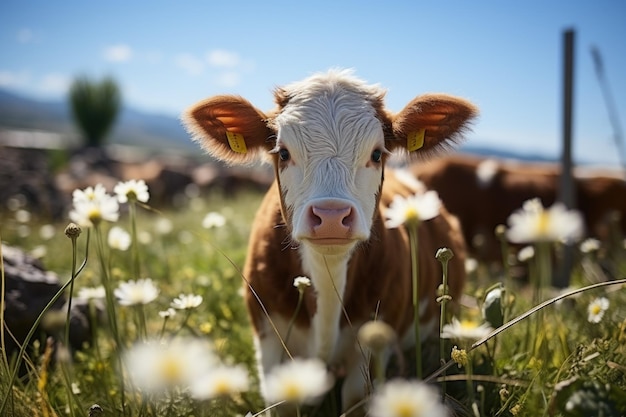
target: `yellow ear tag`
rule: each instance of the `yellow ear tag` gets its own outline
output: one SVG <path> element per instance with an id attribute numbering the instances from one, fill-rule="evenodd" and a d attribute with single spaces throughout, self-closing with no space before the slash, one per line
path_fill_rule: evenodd
<path id="1" fill-rule="evenodd" d="M 229 132 L 227 130 L 226 134 L 230 148 L 235 152 L 240 153 L 246 153 L 247 149 L 243 135 L 237 133 Z"/>
<path id="2" fill-rule="evenodd" d="M 420 129 L 416 132 L 413 132 L 407 135 L 407 150 L 410 152 L 414 151 L 423 147 L 424 143 L 425 135 L 425 129 Z"/>

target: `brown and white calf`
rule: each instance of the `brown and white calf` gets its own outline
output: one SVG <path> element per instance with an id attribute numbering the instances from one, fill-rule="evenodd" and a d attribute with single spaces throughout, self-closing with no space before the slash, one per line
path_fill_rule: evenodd
<path id="1" fill-rule="evenodd" d="M 406 348 L 414 344 L 410 254 L 406 229 L 385 229 L 383 212 L 396 194 L 407 196 L 417 192 L 383 167 L 390 152 L 400 150 L 417 157 L 439 150 L 459 137 L 477 112 L 473 105 L 461 99 L 441 94 L 431 94 L 416 97 L 401 111 L 395 114 L 385 109 L 383 99 L 386 91 L 376 85 L 369 85 L 345 70 L 331 70 L 275 90 L 276 110 L 264 113 L 242 98 L 234 96 L 215 96 L 197 104 L 184 113 L 183 120 L 189 132 L 213 156 L 233 164 L 247 164 L 258 158 L 270 159 L 275 168 L 275 181 L 266 195 L 254 221 L 244 273 L 246 280 L 246 302 L 254 329 L 261 377 L 286 358 L 281 340 L 285 338 L 289 322 L 296 310 L 298 292 L 292 284 L 295 277 L 308 276 L 312 283 L 286 345 L 293 357 L 319 357 L 332 368 L 346 371 L 342 389 L 343 409 L 365 397 L 368 364 L 356 342 L 356 332 L 363 323 L 375 317 L 390 324 Z M 438 248 L 449 247 L 456 253 L 450 265 L 450 291 L 453 297 L 459 297 L 464 280 L 464 242 L 457 220 L 444 210 L 439 217 L 422 223 L 419 233 L 420 299 L 421 323 L 428 331 L 421 333 L 424 338 L 436 331 L 438 320 L 436 291 L 441 279 L 441 267 L 434 257 Z"/>

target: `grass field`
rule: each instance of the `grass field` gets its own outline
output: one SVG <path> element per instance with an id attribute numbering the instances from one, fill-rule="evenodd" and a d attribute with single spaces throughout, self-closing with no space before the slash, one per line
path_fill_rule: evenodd
<path id="1" fill-rule="evenodd" d="M 84 228 L 74 245 L 64 232 L 69 220 L 51 224 L 26 212 L 17 201 L 3 206 L 0 227 L 2 241 L 35 254 L 66 284 L 87 255 L 87 263 L 74 280 L 73 297 L 83 290 L 103 285 L 111 293 L 92 301 L 109 305 L 108 312 L 94 329 L 94 342 L 71 355 L 63 348 L 64 326 L 58 326 L 59 347 L 53 352 L 38 335 L 20 360 L 26 364 L 27 374 L 15 376 L 17 356 L 3 357 L 0 369 L 1 416 L 100 416 L 96 403 L 106 416 L 237 416 L 254 415 L 265 408 L 258 391 L 251 331 L 241 295 L 242 279 L 240 271 L 244 261 L 251 221 L 262 196 L 246 192 L 230 199 L 219 194 L 185 198 L 176 208 L 157 210 L 143 204 L 122 205 L 117 222 L 101 222 L 96 228 Z M 529 260 L 531 282 L 514 280 L 481 264 L 471 269 L 466 304 L 458 318 L 479 323 L 483 321 L 481 310 L 487 289 L 502 281 L 505 291 L 494 293 L 496 302 L 490 314 L 502 315 L 502 324 L 512 325 L 474 349 L 469 341 L 453 343 L 466 355 L 444 371 L 427 377 L 441 389 L 445 388 L 468 415 L 487 416 L 623 416 L 626 412 L 626 286 L 601 283 L 605 271 L 614 271 L 613 279 L 626 277 L 626 251 L 621 240 L 610 248 L 602 241 L 600 248 L 587 253 L 577 250 L 569 291 L 600 283 L 596 288 L 581 291 L 555 302 L 517 323 L 514 319 L 538 304 L 536 277 L 543 269 L 540 245 L 535 248 L 536 255 Z M 123 358 L 139 344 L 174 338 L 190 345 L 199 341 L 223 368 L 248 370 L 247 382 L 230 391 L 223 383 L 215 396 L 196 397 L 175 382 L 182 381 L 178 360 L 155 355 L 149 369 L 137 370 Z M 122 305 L 111 291 L 127 281 L 148 278 L 159 293 L 153 298 Z M 173 384 L 141 388 L 129 375 L 134 372 L 145 372 L 150 383 L 151 372 L 163 368 Z M 109 230 L 117 225 L 131 235 L 134 243 L 126 250 L 112 249 L 107 242 Z M 547 286 L 541 289 L 541 301 L 564 294 Z M 202 296 L 202 303 L 186 303 L 182 295 Z M 315 408 L 303 408 L 300 415 L 315 415 Z M 179 302 L 173 316 L 170 307 L 177 296 Z M 390 416 L 415 416 L 423 414 L 400 414 L 390 411 Z M 450 360 L 449 345 L 444 360 Z"/>

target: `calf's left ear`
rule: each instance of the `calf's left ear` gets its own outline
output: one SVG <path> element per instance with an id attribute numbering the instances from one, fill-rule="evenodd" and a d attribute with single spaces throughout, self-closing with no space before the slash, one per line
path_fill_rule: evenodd
<path id="1" fill-rule="evenodd" d="M 443 94 L 426 94 L 415 98 L 400 112 L 391 116 L 393 137 L 386 140 L 386 147 L 390 150 L 404 149 L 412 156 L 423 156 L 450 147 L 461 140 L 463 135 L 469 128 L 472 121 L 478 114 L 478 109 L 471 103 L 463 99 Z"/>
<path id="2" fill-rule="evenodd" d="M 194 140 L 200 144 L 209 154 L 223 161 L 233 164 L 244 164 L 254 162 L 261 153 L 272 148 L 274 144 L 266 141 L 272 134 L 272 130 L 266 125 L 266 116 L 246 100 L 237 96 L 224 95 L 213 97 L 198 103 L 186 110 L 181 117 L 183 124 Z"/>

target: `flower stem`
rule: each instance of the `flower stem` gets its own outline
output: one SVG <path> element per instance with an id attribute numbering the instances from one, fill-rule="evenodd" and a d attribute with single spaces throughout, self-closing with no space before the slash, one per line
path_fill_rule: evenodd
<path id="1" fill-rule="evenodd" d="M 418 238 L 418 223 L 413 225 L 408 225 L 410 248 L 412 272 L 412 299 L 414 311 L 415 348 L 416 362 L 416 375 L 418 379 L 422 379 L 422 351 L 420 329 L 419 302 L 419 280 L 418 247 L 419 243 Z"/>
<path id="2" fill-rule="evenodd" d="M 26 349 L 29 345 L 32 338 L 40 323 L 44 316 L 49 310 L 58 300 L 62 296 L 64 291 L 69 287 L 73 280 L 68 280 L 51 299 L 36 319 L 25 338 L 20 347 L 20 350 L 14 364 L 9 380 L 7 392 L 0 406 L 0 415 L 5 415 L 4 412 L 9 400 L 12 396 L 13 391 L 12 388 L 15 382 L 15 380 L 25 354 Z M 89 235 L 88 233 L 86 248 L 86 254 L 83 262 L 76 273 L 76 277 L 80 273 L 86 264 L 89 244 Z M 4 286 L 4 270 L 2 267 L 2 282 Z M 2 299 L 2 304 L 4 304 L 4 296 Z"/>
<path id="3" fill-rule="evenodd" d="M 133 262 L 133 270 L 134 276 L 138 278 L 140 274 L 139 249 L 138 244 L 136 222 L 136 202 L 131 199 L 129 207 L 130 220 L 131 224 L 131 233 L 132 239 L 131 246 Z"/>

